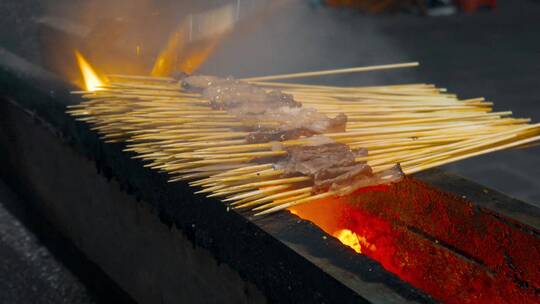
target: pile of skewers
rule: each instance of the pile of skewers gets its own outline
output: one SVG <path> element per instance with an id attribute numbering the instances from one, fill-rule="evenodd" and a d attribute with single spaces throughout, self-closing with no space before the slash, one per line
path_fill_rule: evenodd
<path id="1" fill-rule="evenodd" d="M 492 104 L 480 98 L 462 100 L 430 84 L 413 84 L 360 87 L 345 87 L 276 82 L 296 78 L 415 66 L 417 63 L 399 64 L 260 77 L 237 80 L 211 78 L 222 84 L 195 88 L 185 85 L 198 80 L 186 75 L 174 78 L 120 75 L 109 75 L 107 82 L 96 91 L 78 91 L 86 101 L 69 108 L 69 113 L 90 124 L 108 142 L 126 142 L 125 149 L 146 162 L 145 166 L 171 174 L 170 181 L 190 181 L 190 185 L 203 188 L 196 193 L 204 193 L 210 197 L 219 197 L 233 208 L 254 210 L 256 215 L 268 214 L 297 205 L 334 196 L 352 193 L 359 187 L 398 181 L 401 173 L 410 174 L 463 159 L 495 151 L 527 145 L 540 139 L 540 124 L 529 124 L 530 119 L 512 118 L 510 112 L 492 112 Z M 262 141 L 249 141 L 258 130 L 275 130 L 290 122 L 268 119 L 263 115 L 242 115 L 238 110 L 216 105 L 215 101 L 224 95 L 209 95 L 208 91 L 213 88 L 217 93 L 224 88 L 238 92 L 234 85 L 264 94 L 280 94 L 281 101 L 291 97 L 302 107 L 324 118 L 346 114 L 346 122 L 341 130 L 331 130 L 300 132 L 293 137 L 270 138 Z M 335 148 L 348 147 L 345 156 L 354 158 L 345 167 L 364 172 L 361 178 L 353 174 L 341 174 L 352 181 L 346 184 L 342 178 L 323 189 L 317 188 L 316 173 L 308 174 L 299 169 L 291 174 L 291 159 L 307 158 L 292 148 L 315 146 Z M 319 163 L 328 156 L 319 156 Z M 326 173 L 335 169 L 326 167 Z M 365 165 L 359 170 L 358 164 Z"/>

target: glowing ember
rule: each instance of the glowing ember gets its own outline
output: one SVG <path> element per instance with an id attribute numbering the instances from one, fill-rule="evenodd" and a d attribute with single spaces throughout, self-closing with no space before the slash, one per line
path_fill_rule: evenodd
<path id="1" fill-rule="evenodd" d="M 88 62 L 82 55 L 79 51 L 75 50 L 75 54 L 85 85 L 85 89 L 88 91 L 96 91 L 101 89 L 100 86 L 102 86 L 104 83 L 97 74 Z"/>
<path id="2" fill-rule="evenodd" d="M 503 217 L 475 207 L 471 204 L 412 179 L 407 179 L 391 186 L 379 186 L 365 189 L 347 197 L 317 201 L 310 204 L 294 206 L 290 211 L 303 219 L 311 221 L 327 233 L 332 234 L 344 244 L 380 263 L 385 269 L 429 294 L 441 303 L 508 303 L 510 298 L 512 303 L 540 303 L 540 275 L 538 268 L 540 257 L 540 242 L 530 227 L 523 226 Z"/>
<path id="3" fill-rule="evenodd" d="M 356 234 L 350 230 L 346 229 L 342 229 L 337 231 L 332 235 L 337 238 L 344 244 L 350 247 L 355 251 L 358 253 L 361 253 L 361 246 L 359 242 L 359 240 Z"/>

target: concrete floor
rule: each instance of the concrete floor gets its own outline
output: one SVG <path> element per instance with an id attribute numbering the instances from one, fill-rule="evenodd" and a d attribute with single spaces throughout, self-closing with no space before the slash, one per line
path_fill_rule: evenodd
<path id="1" fill-rule="evenodd" d="M 18 218 L 23 215 L 22 204 L 0 179 L 0 303 L 96 303 L 95 298 L 83 283 L 65 266 L 63 261 L 54 256 L 38 237 Z"/>
<path id="2" fill-rule="evenodd" d="M 28 207 L 30 205 L 20 200 L 4 181 L 0 180 L 0 303 L 33 303 L 54 304 L 59 303 L 82 304 L 105 303 L 131 304 L 135 302 L 95 264 L 86 258 L 71 242 L 66 239 L 45 220 L 38 214 Z"/>

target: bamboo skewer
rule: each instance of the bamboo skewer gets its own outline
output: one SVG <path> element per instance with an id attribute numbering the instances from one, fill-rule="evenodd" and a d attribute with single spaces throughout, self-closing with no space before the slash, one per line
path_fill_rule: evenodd
<path id="1" fill-rule="evenodd" d="M 346 73 L 363 72 L 380 70 L 402 68 L 414 67 L 419 66 L 419 62 L 409 62 L 411 63 L 390 64 L 386 65 L 382 65 L 363 67 L 350 68 L 340 69 L 309 72 L 287 74 L 268 76 L 245 78 L 242 80 L 250 82 L 256 81 L 260 81 L 279 80 L 297 78 L 318 76 L 339 74 Z"/>
<path id="2" fill-rule="evenodd" d="M 252 209 L 258 215 L 268 214 L 294 206 L 339 195 L 333 191 L 314 194 L 311 177 L 305 176 L 286 177 L 283 170 L 275 167 L 274 163 L 262 163 L 270 157 L 286 157 L 288 147 L 310 143 L 309 137 L 275 143 L 250 144 L 245 139 L 254 125 L 224 111 L 213 110 L 200 94 L 184 92 L 173 78 L 120 75 L 109 75 L 109 82 L 96 92 L 73 91 L 87 100 L 80 104 L 69 106 L 67 111 L 77 119 L 89 123 L 108 142 L 126 142 L 125 151 L 144 161 L 144 166 L 165 172 L 171 176 L 169 182 L 190 181 L 190 186 L 203 187 L 197 192 L 211 197 L 219 197 L 236 209 Z M 510 118 L 511 112 L 492 112 L 492 103 L 480 98 L 462 100 L 431 84 L 414 84 L 362 87 L 341 87 L 275 82 L 269 81 L 418 66 L 417 62 L 401 64 L 321 71 L 247 78 L 243 80 L 270 90 L 279 89 L 294 96 L 296 100 L 320 113 L 330 116 L 345 112 L 348 117 L 347 132 L 323 134 L 337 142 L 347 144 L 351 149 L 366 148 L 370 153 L 366 156 L 357 158 L 356 162 L 367 162 L 377 174 L 400 162 L 404 173 L 410 174 L 455 161 L 482 154 L 527 145 L 540 140 L 540 124 L 530 125 L 528 119 Z M 259 121 L 260 126 L 272 128 L 277 125 L 274 121 Z"/>

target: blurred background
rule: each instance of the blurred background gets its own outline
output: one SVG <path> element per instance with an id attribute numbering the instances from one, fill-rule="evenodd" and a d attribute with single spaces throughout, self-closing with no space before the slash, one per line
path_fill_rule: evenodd
<path id="1" fill-rule="evenodd" d="M 98 72 L 113 73 L 138 73 L 159 75 L 168 72 L 159 69 L 158 60 L 172 60 L 190 72 L 242 77 L 414 61 L 421 62 L 420 68 L 322 77 L 308 81 L 324 84 L 341 85 L 382 85 L 404 83 L 433 83 L 463 98 L 483 97 L 494 102 L 496 111 L 512 110 L 515 117 L 530 117 L 535 122 L 540 122 L 540 1 L 528 0 L 499 1 L 491 0 L 299 0 L 291 1 L 241 0 L 234 1 L 216 0 L 189 1 L 171 0 L 133 0 L 129 1 L 77 0 L 38 1 L 34 0 L 0 0 L 0 47 L 57 73 L 76 86 L 81 84 L 73 53 L 76 48 L 87 58 Z M 13 207 L 0 212 L 0 302 L 82 303 L 103 301 L 111 290 L 87 283 L 92 280 L 91 269 L 75 275 L 42 245 L 43 240 L 28 232 L 13 213 Z M 540 207 L 540 146 L 525 149 L 504 151 L 459 162 L 443 168 L 514 197 Z M 210 28 L 224 26 L 226 30 L 210 33 L 193 31 L 193 20 L 204 20 L 204 13 L 225 7 L 234 22 L 210 24 Z M 7 189 L 0 192 L 0 208 L 15 204 L 16 199 Z M 195 46 L 179 45 L 181 35 L 189 35 Z M 13 272 L 22 274 L 14 278 L 8 275 Z M 127 300 L 118 295 L 118 301 Z"/>

